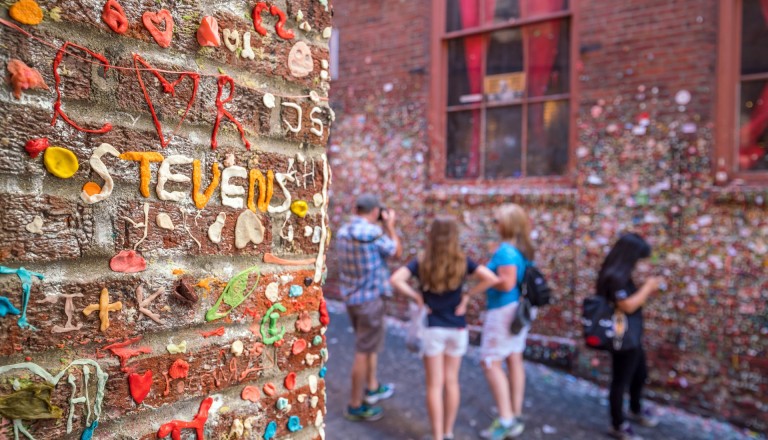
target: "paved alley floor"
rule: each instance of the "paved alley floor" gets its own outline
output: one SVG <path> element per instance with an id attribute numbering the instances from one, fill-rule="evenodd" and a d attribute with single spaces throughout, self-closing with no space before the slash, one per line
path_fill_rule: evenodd
<path id="1" fill-rule="evenodd" d="M 326 381 L 328 402 L 326 434 L 330 440 L 377 440 L 381 439 L 420 440 L 429 433 L 425 399 L 424 374 L 420 358 L 405 348 L 401 329 L 392 324 L 387 336 L 386 347 L 380 358 L 379 375 L 382 381 L 395 383 L 397 388 L 394 397 L 382 402 L 385 413 L 384 419 L 374 422 L 348 422 L 343 417 L 343 411 L 348 399 L 350 384 L 348 374 L 354 354 L 354 337 L 343 305 L 329 303 L 331 322 L 327 334 L 330 356 Z M 609 439 L 606 433 L 608 428 L 607 391 L 591 383 L 537 364 L 526 363 L 527 385 L 525 408 L 526 429 L 520 439 L 559 439 L 582 440 Z M 471 350 L 464 360 L 460 376 L 462 395 L 455 435 L 457 440 L 477 439 L 479 431 L 487 426 L 495 416 L 493 402 L 476 356 L 476 350 Z M 638 433 L 646 439 L 725 440 L 760 438 L 728 424 L 692 415 L 675 408 L 659 407 L 662 423 L 655 429 L 637 428 Z"/>

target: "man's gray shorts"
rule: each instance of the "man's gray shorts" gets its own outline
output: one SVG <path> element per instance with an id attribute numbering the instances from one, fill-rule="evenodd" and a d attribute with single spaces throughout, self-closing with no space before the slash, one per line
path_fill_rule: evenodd
<path id="1" fill-rule="evenodd" d="M 350 305 L 346 306 L 356 337 L 355 346 L 355 351 L 359 353 L 377 353 L 383 348 L 385 333 L 385 325 L 384 321 L 385 311 L 384 301 L 380 298 L 360 304 Z"/>

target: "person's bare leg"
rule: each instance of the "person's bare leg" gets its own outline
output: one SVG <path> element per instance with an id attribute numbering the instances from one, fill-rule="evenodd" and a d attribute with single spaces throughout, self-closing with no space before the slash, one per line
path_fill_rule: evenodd
<path id="1" fill-rule="evenodd" d="M 426 382 L 426 398 L 427 407 L 432 429 L 433 440 L 443 438 L 444 415 L 443 394 L 444 381 L 443 360 L 443 355 L 425 356 L 424 359 Z"/>
<path id="2" fill-rule="evenodd" d="M 366 379 L 368 390 L 376 390 L 379 386 L 377 374 L 377 369 L 378 353 L 369 353 L 367 359 L 367 374 Z"/>
<path id="3" fill-rule="evenodd" d="M 507 362 L 509 373 L 509 381 L 512 409 L 513 413 L 515 417 L 519 417 L 522 415 L 525 386 L 525 373 L 522 353 L 513 353 L 507 358 Z"/>
<path id="4" fill-rule="evenodd" d="M 444 426 L 443 435 L 448 434 L 453 434 L 453 430 L 460 402 L 459 372 L 461 365 L 462 357 L 444 355 L 444 398 Z M 436 439 L 440 439 L 440 437 L 433 437 Z"/>
<path id="5" fill-rule="evenodd" d="M 492 393 L 499 412 L 499 418 L 502 420 L 511 420 L 514 416 L 512 409 L 510 395 L 510 388 L 508 378 L 503 370 L 501 361 L 496 360 L 489 362 L 483 361 L 483 367 L 486 378 Z"/>
<path id="6" fill-rule="evenodd" d="M 364 353 L 355 353 L 355 356 L 351 373 L 351 382 L 352 382 L 349 406 L 356 408 L 361 407 L 363 400 L 363 388 L 367 373 L 368 365 L 368 354 Z"/>

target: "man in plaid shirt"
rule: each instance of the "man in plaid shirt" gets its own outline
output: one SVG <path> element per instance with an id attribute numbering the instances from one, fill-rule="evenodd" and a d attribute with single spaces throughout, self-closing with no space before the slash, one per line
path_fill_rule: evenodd
<path id="1" fill-rule="evenodd" d="M 381 297 L 391 294 L 390 273 L 385 259 L 400 256 L 402 251 L 400 242 L 395 230 L 396 214 L 391 210 L 383 210 L 377 195 L 363 194 L 356 200 L 356 215 L 339 229 L 336 236 L 335 254 L 340 266 L 340 276 L 341 292 L 345 299 L 348 313 L 355 332 L 355 357 L 351 373 L 352 377 L 351 398 L 345 414 L 346 418 L 353 421 L 378 420 L 383 416 L 382 407 L 372 405 L 379 401 L 391 397 L 394 391 L 394 384 L 380 384 L 377 375 L 378 352 L 382 349 L 385 335 L 385 308 Z M 367 382 L 367 388 L 363 394 L 364 382 Z M 380 218 L 383 226 L 379 225 Z"/>

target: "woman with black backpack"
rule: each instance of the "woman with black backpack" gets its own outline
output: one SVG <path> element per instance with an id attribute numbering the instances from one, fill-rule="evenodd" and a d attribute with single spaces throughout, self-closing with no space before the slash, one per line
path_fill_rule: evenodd
<path id="1" fill-rule="evenodd" d="M 612 357 L 612 378 L 609 397 L 612 428 L 611 434 L 616 438 L 622 440 L 638 440 L 631 427 L 624 419 L 623 404 L 624 393 L 629 386 L 630 398 L 630 413 L 629 418 L 643 426 L 652 427 L 658 423 L 648 410 L 643 410 L 641 400 L 642 391 L 647 375 L 646 357 L 642 347 L 643 318 L 642 307 L 651 295 L 657 291 L 662 280 L 658 277 L 650 277 L 638 289 L 633 279 L 633 274 L 639 261 L 650 256 L 652 248 L 643 238 L 634 233 L 628 233 L 621 236 L 604 260 L 598 276 L 597 287 L 597 295 L 603 297 L 616 308 L 615 328 L 625 345 L 619 349 L 610 350 Z"/>

